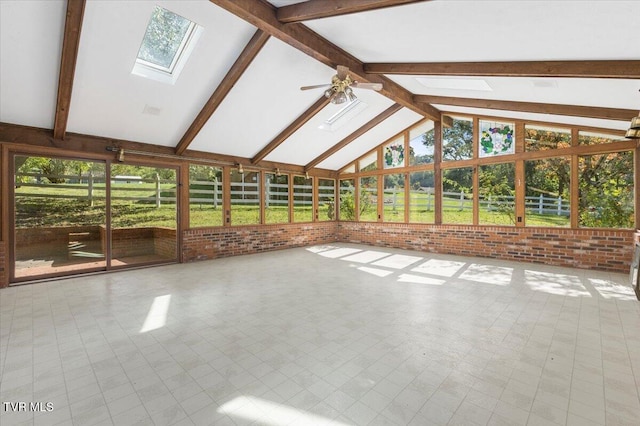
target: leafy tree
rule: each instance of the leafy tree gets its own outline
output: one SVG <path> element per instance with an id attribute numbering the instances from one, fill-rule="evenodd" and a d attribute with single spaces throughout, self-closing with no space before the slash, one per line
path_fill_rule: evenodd
<path id="1" fill-rule="evenodd" d="M 472 158 L 473 154 L 473 125 L 472 121 L 454 119 L 452 127 L 445 127 L 442 132 L 443 140 L 442 154 L 443 160 L 460 160 Z M 435 141 L 435 131 L 430 131 L 423 134 L 423 144 L 428 148 L 433 148 Z M 427 156 L 431 163 L 434 156 Z"/>

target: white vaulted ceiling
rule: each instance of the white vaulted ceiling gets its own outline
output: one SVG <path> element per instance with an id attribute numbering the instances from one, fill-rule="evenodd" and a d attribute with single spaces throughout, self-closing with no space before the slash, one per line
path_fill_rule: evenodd
<path id="1" fill-rule="evenodd" d="M 66 131 L 175 148 L 254 34 L 258 27 L 208 0 L 176 1 L 126 1 L 87 0 L 84 14 Z M 640 1 L 471 1 L 433 0 L 288 24 L 306 27 L 363 63 L 470 62 L 640 60 L 640 18 Z M 275 37 L 270 38 L 188 146 L 190 150 L 252 159 L 322 96 L 323 89 L 300 91 L 300 86 L 327 83 L 335 73 L 334 68 Z M 0 0 L 0 122 L 53 129 L 67 2 L 55 0 L 44 1 Z M 640 79 L 625 78 L 502 77 L 430 75 L 431 79 L 482 80 L 490 90 L 478 90 L 428 87 L 419 82 L 420 75 L 385 75 L 401 89 L 415 95 L 525 102 L 636 110 L 640 108 Z M 152 10 L 157 4 L 200 25 L 204 30 L 175 84 L 160 83 L 131 73 Z M 333 132 L 318 127 L 341 107 L 330 103 L 265 156 L 263 160 L 304 166 L 340 142 L 398 101 L 377 92 L 355 89 L 356 95 L 368 106 Z M 337 170 L 404 129 L 421 120 L 423 116 L 405 107 L 318 164 L 320 168 Z M 442 112 L 483 115 L 622 130 L 628 128 L 628 120 L 612 120 L 492 109 L 449 105 L 441 98 L 432 105 Z M 274 10 L 298 1 L 270 0 Z"/>

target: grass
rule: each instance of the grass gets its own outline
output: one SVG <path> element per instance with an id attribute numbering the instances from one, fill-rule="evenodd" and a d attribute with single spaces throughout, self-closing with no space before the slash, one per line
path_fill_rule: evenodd
<path id="1" fill-rule="evenodd" d="M 94 188 L 94 205 L 90 206 L 88 200 L 67 198 L 50 198 L 29 196 L 48 194 L 87 197 L 87 186 L 75 188 L 57 188 L 19 187 L 16 191 L 16 224 L 17 228 L 86 225 L 101 225 L 105 223 L 104 188 L 100 189 L 97 184 Z M 158 209 L 155 204 L 155 184 L 120 184 L 114 186 L 114 196 L 132 196 L 149 198 L 148 202 L 140 201 L 112 200 L 112 227 L 152 226 L 176 227 L 177 214 L 175 204 L 163 202 Z M 411 223 L 434 223 L 435 218 L 433 194 L 417 193 L 412 191 L 410 195 L 409 218 Z M 221 205 L 214 209 L 212 205 L 195 203 L 190 206 L 190 227 L 210 227 L 223 225 L 223 210 Z M 259 206 L 233 205 L 231 209 L 231 225 L 259 224 L 260 216 Z M 526 219 L 526 226 L 564 227 L 569 226 L 569 216 L 543 215 L 527 212 Z M 468 209 L 460 210 L 458 206 L 445 204 L 443 211 L 443 224 L 472 224 L 472 211 Z M 512 217 L 507 214 L 481 209 L 479 213 L 479 223 L 486 225 L 513 225 Z M 271 206 L 265 212 L 266 223 L 289 223 L 288 208 L 280 206 Z M 405 206 L 397 201 L 395 211 L 393 205 L 385 204 L 383 211 L 383 220 L 389 222 L 403 222 Z M 313 218 L 313 209 L 309 206 L 294 206 L 293 222 L 310 222 Z M 359 218 L 363 221 L 377 221 L 377 208 L 369 208 Z M 318 220 L 329 220 L 328 214 L 329 208 L 328 204 L 319 205 Z M 163 197 L 172 197 L 174 188 L 165 184 L 161 189 Z"/>

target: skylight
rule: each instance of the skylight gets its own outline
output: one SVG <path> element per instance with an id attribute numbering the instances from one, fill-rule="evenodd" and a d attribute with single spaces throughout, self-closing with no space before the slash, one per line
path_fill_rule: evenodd
<path id="1" fill-rule="evenodd" d="M 162 7 L 156 6 L 153 12 L 141 44 L 132 73 L 138 75 L 156 80 L 173 84 L 176 80 L 194 46 L 202 28 L 193 22 Z"/>
<path id="2" fill-rule="evenodd" d="M 368 105 L 358 99 L 356 99 L 346 104 L 343 108 L 342 108 L 322 123 L 318 128 L 322 130 L 335 131 L 351 119 L 367 108 Z"/>

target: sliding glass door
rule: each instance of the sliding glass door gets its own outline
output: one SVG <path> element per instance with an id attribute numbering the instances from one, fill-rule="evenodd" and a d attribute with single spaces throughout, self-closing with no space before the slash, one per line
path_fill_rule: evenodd
<path id="1" fill-rule="evenodd" d="M 95 161 L 24 155 L 15 155 L 13 159 L 14 179 L 12 191 L 12 219 L 11 282 L 16 282 L 118 268 L 177 261 L 177 169 Z"/>
<path id="2" fill-rule="evenodd" d="M 106 269 L 106 245 L 104 239 L 106 215 L 105 179 L 107 166 L 104 162 L 15 155 L 14 160 L 14 183 L 13 264 L 13 281 Z"/>

